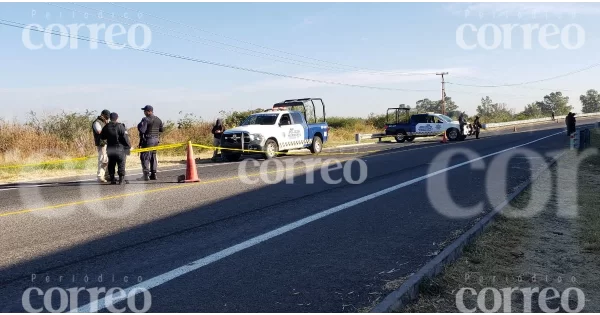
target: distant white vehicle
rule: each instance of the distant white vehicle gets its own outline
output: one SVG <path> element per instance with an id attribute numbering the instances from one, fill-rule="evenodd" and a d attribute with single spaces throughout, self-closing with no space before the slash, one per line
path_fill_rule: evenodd
<path id="1" fill-rule="evenodd" d="M 468 136 L 472 135 L 474 131 L 470 124 L 465 124 L 462 135 L 460 134 L 460 123 L 445 115 L 434 113 L 408 115 L 410 108 L 389 108 L 387 114 L 387 120 L 385 126 L 385 134 L 394 136 L 397 142 L 413 141 L 417 137 L 426 137 L 446 134 L 449 141 L 462 141 Z"/>

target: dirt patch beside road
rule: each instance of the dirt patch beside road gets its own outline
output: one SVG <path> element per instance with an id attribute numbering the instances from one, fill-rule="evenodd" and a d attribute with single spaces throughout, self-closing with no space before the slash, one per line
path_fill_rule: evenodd
<path id="1" fill-rule="evenodd" d="M 481 312 L 483 307 L 489 311 L 506 312 L 548 312 L 552 309 L 562 312 L 583 307 L 582 312 L 596 312 L 600 311 L 600 217 L 600 197 L 598 193 L 600 182 L 600 155 L 580 153 L 569 151 L 551 169 L 552 181 L 539 181 L 516 198 L 511 204 L 515 208 L 525 211 L 538 206 L 543 210 L 532 217 L 522 218 L 510 218 L 502 213 L 475 242 L 466 247 L 462 257 L 453 264 L 446 267 L 443 273 L 433 279 L 429 279 L 421 286 L 418 300 L 404 308 L 401 312 L 460 312 L 469 309 Z M 600 132 L 595 129 L 592 144 L 595 148 L 600 146 Z M 521 290 L 531 289 L 529 297 L 521 291 L 505 294 L 510 288 Z M 578 300 L 576 288 L 584 294 L 584 299 Z M 460 305 L 457 295 L 463 297 L 464 307 Z M 494 291 L 499 293 L 500 302 L 494 298 Z M 549 199 L 544 196 L 541 192 L 550 193 Z M 478 293 L 483 299 L 478 303 Z M 547 302 L 540 304 L 540 297 Z"/>

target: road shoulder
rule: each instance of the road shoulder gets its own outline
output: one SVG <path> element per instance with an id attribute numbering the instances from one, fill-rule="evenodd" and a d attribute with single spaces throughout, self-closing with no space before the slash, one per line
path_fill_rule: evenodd
<path id="1" fill-rule="evenodd" d="M 492 287 L 502 294 L 506 288 L 532 289 L 539 288 L 540 293 L 548 287 L 548 297 L 552 296 L 552 287 L 561 295 L 570 288 L 580 289 L 584 294 L 583 312 L 600 311 L 600 273 L 597 262 L 600 258 L 600 220 L 597 214 L 597 205 L 600 199 L 597 194 L 597 188 L 600 183 L 600 157 L 575 153 L 571 151 L 564 155 L 551 169 L 554 181 L 540 181 L 520 194 L 512 203 L 510 211 L 529 210 L 537 207 L 544 209 L 532 217 L 524 218 L 511 218 L 508 213 L 503 213 L 487 228 L 486 232 L 465 248 L 462 257 L 444 269 L 443 273 L 432 279 L 428 279 L 420 288 L 418 300 L 404 307 L 400 312 L 463 312 L 467 309 L 482 310 L 477 300 L 477 295 Z M 573 290 L 563 304 L 560 298 L 551 299 L 546 303 L 539 303 L 539 294 L 533 292 L 530 304 L 520 290 L 513 293 L 509 299 L 503 299 L 502 303 L 511 302 L 507 309 L 502 308 L 506 305 L 494 301 L 492 289 L 487 290 L 484 307 L 491 311 L 495 305 L 503 312 L 544 312 L 552 308 L 561 312 L 578 309 L 577 295 Z M 559 214 L 577 210 L 572 218 Z M 549 202 L 542 192 L 551 192 Z M 464 308 L 460 306 L 459 300 L 464 301 Z"/>

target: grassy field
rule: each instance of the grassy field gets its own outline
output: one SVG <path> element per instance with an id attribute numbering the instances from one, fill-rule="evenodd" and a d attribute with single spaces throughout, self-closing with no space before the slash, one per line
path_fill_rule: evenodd
<path id="1" fill-rule="evenodd" d="M 27 123 L 10 122 L 0 119 L 0 181 L 3 182 L 66 175 L 93 174 L 96 167 L 96 152 L 91 131 L 91 124 L 97 115 L 91 111 L 85 113 L 68 113 L 39 117 L 35 113 L 31 113 Z M 190 115 L 186 116 L 176 122 L 170 121 L 165 122 L 165 131 L 161 138 L 161 144 L 185 143 L 191 141 L 196 144 L 212 146 L 212 124 Z M 376 133 L 382 131 L 383 123 L 380 117 L 367 119 L 331 117 L 327 119 L 331 129 L 329 139 L 325 147 L 354 143 L 354 133 Z M 160 160 L 163 166 L 177 164 L 186 157 L 185 147 L 160 151 Z M 252 111 L 226 113 L 224 121 L 227 129 L 237 125 Z M 196 156 L 207 160 L 211 155 L 211 150 L 194 148 Z M 129 133 L 132 144 L 136 147 L 139 141 L 137 130 L 129 127 Z M 128 167 L 139 168 L 138 155 L 134 153 L 128 160 Z M 47 162 L 60 161 L 67 159 L 67 163 L 54 163 L 39 165 L 31 165 Z"/>
<path id="2" fill-rule="evenodd" d="M 84 113 L 65 113 L 40 117 L 32 112 L 26 123 L 11 122 L 0 118 L 0 182 L 13 181 L 34 177 L 42 177 L 79 174 L 93 174 L 96 153 L 91 130 L 91 123 L 97 116 L 93 111 Z M 385 122 L 385 115 L 371 115 L 367 118 L 353 117 L 328 117 L 327 122 L 330 127 L 329 140 L 324 147 L 329 147 L 355 143 L 355 133 L 382 133 Z M 176 121 L 165 121 L 165 131 L 161 138 L 161 144 L 185 143 L 191 141 L 196 144 L 212 146 L 211 123 L 189 114 Z M 251 113 L 263 111 L 259 109 L 253 111 L 223 113 L 226 129 L 236 126 Z M 160 151 L 161 161 L 166 165 L 171 165 L 171 160 L 185 160 L 185 148 Z M 136 127 L 128 129 L 132 144 L 136 147 L 139 141 Z M 23 165 L 34 164 L 59 160 L 69 160 L 69 163 L 57 163 L 22 167 Z M 195 154 L 205 157 L 210 156 L 210 150 L 195 148 Z M 87 159 L 71 161 L 82 157 L 91 157 Z M 376 142 L 368 140 L 362 142 Z"/>

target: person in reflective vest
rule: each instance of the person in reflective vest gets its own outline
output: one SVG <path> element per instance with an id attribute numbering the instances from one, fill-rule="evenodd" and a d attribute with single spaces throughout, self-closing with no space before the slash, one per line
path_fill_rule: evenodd
<path id="1" fill-rule="evenodd" d="M 138 125 L 138 130 L 140 138 L 139 148 L 150 148 L 158 145 L 160 141 L 159 140 L 160 133 L 163 133 L 163 123 L 160 118 L 154 115 L 153 106 L 147 105 L 141 109 L 144 111 L 145 116 Z M 149 181 L 150 180 L 156 180 L 157 164 L 157 156 L 156 151 L 147 151 L 145 152 L 141 152 L 140 156 L 143 172 L 143 176 L 137 180 Z"/>
<path id="2" fill-rule="evenodd" d="M 110 114 L 110 122 L 102 129 L 101 138 L 107 142 L 108 168 L 110 179 L 112 185 L 117 184 L 115 177 L 115 167 L 118 166 L 119 184 L 120 186 L 125 180 L 126 171 L 125 173 L 126 156 L 130 155 L 131 145 L 127 131 L 127 130 L 124 124 L 118 122 L 118 114 L 114 112 Z"/>

